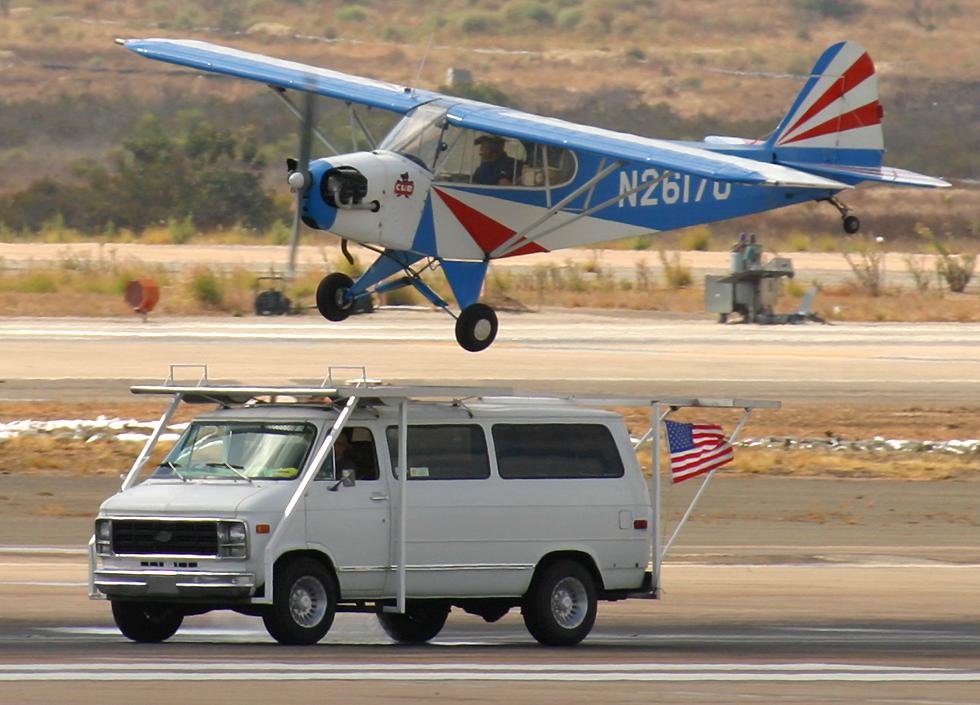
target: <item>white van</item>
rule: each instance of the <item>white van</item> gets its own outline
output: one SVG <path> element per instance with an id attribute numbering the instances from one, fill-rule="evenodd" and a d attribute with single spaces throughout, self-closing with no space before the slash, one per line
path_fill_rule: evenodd
<path id="1" fill-rule="evenodd" d="M 439 634 L 453 606 L 492 622 L 519 606 L 529 632 L 544 645 L 574 645 L 587 636 L 596 618 L 597 601 L 657 595 L 650 555 L 658 556 L 653 504 L 622 416 L 561 399 L 480 396 L 485 391 L 371 386 L 326 389 L 211 387 L 134 387 L 135 392 L 175 395 L 158 433 L 180 401 L 217 401 L 219 408 L 196 416 L 164 460 L 141 482 L 140 472 L 158 437 L 152 437 L 118 493 L 101 505 L 91 546 L 90 596 L 109 599 L 118 629 L 133 641 L 156 642 L 172 637 L 186 616 L 223 608 L 262 617 L 269 634 L 283 644 L 314 644 L 328 632 L 336 611 L 375 612 L 384 630 L 397 642 L 422 643 Z M 291 402 L 240 404 L 248 398 L 291 394 Z M 424 401 L 421 397 L 445 397 L 450 401 Z"/>

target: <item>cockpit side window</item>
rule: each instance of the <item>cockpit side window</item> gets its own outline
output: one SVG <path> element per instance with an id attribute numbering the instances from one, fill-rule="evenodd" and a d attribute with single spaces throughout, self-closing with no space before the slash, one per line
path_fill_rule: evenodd
<path id="1" fill-rule="evenodd" d="M 436 163 L 435 181 L 442 182 L 544 189 L 566 184 L 574 177 L 576 164 L 574 154 L 568 150 L 455 127 L 450 125 L 442 136 L 445 147 Z"/>

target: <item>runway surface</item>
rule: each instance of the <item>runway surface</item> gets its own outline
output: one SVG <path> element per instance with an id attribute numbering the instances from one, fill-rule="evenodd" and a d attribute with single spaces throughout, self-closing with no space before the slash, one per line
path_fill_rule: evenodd
<path id="1" fill-rule="evenodd" d="M 575 649 L 545 649 L 532 642 L 515 611 L 494 625 L 455 611 L 444 632 L 428 647 L 393 646 L 371 615 L 339 615 L 329 635 L 315 648 L 285 648 L 272 643 L 258 620 L 223 612 L 191 617 L 169 643 L 141 646 L 124 640 L 112 626 L 106 603 L 85 601 L 85 563 L 77 551 L 24 552 L 0 547 L 0 703 L 67 703 L 280 702 L 321 698 L 329 702 L 470 702 L 611 703 L 656 702 L 975 703 L 980 687 L 980 630 L 971 601 L 980 580 L 976 549 L 966 563 L 911 557 L 898 566 L 870 556 L 828 565 L 768 565 L 749 559 L 730 564 L 678 563 L 665 567 L 665 600 L 602 604 L 595 631 Z"/>
<path id="2" fill-rule="evenodd" d="M 774 326 L 719 325 L 707 319 L 679 320 L 627 312 L 567 311 L 501 315 L 498 341 L 483 353 L 466 353 L 455 345 L 452 319 L 436 311 L 386 310 L 332 324 L 312 315 L 290 318 L 242 318 L 152 319 L 144 324 L 135 319 L 0 319 L 0 399 L 125 395 L 129 381 L 162 381 L 170 363 L 207 363 L 212 379 L 273 383 L 322 381 L 330 365 L 362 365 L 369 376 L 389 380 L 510 385 L 519 390 L 681 396 L 735 396 L 832 403 L 971 403 L 980 397 L 980 324 L 862 324 Z"/>

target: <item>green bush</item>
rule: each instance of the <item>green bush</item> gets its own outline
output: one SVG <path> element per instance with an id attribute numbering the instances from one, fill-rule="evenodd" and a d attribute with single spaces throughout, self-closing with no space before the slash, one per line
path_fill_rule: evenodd
<path id="1" fill-rule="evenodd" d="M 462 32 L 466 34 L 478 35 L 481 34 L 491 34 L 495 32 L 498 26 L 497 18 L 492 14 L 485 12 L 471 12 L 463 15 L 460 19 L 459 25 Z"/>
<path id="2" fill-rule="evenodd" d="M 204 268 L 193 273 L 191 283 L 191 289 L 194 300 L 206 308 L 218 309 L 222 306 L 224 294 L 221 281 L 210 269 Z"/>
<path id="3" fill-rule="evenodd" d="M 554 16 L 551 12 L 543 3 L 530 0 L 520 0 L 510 4 L 505 11 L 510 20 L 520 22 L 532 22 L 541 25 L 550 25 L 554 23 Z"/>
<path id="4" fill-rule="evenodd" d="M 693 276 L 691 270 L 687 265 L 683 264 L 678 253 L 673 253 L 672 257 L 668 257 L 664 250 L 660 250 L 659 254 L 664 274 L 665 285 L 669 288 L 675 290 L 690 286 L 693 282 Z"/>
<path id="5" fill-rule="evenodd" d="M 558 12 L 557 19 L 557 24 L 559 28 L 566 30 L 571 30 L 577 27 L 583 18 L 583 12 L 580 8 L 574 7 L 569 7 Z"/>
<path id="6" fill-rule="evenodd" d="M 172 218 L 168 219 L 168 230 L 171 240 L 175 244 L 183 244 L 191 240 L 196 235 L 196 230 L 190 217 L 190 215 L 182 219 Z"/>
<path id="7" fill-rule="evenodd" d="M 793 4 L 800 10 L 823 18 L 839 20 L 846 20 L 862 13 L 865 9 L 864 3 L 859 0 L 793 0 Z"/>
<path id="8" fill-rule="evenodd" d="M 58 291 L 59 287 L 57 282 L 51 272 L 43 271 L 29 272 L 22 277 L 16 289 L 22 293 L 38 294 L 43 293 L 54 293 Z"/>
<path id="9" fill-rule="evenodd" d="M 367 18 L 367 14 L 361 9 L 357 7 L 349 6 L 338 9 L 335 15 L 338 21 L 347 22 L 364 22 Z"/>
<path id="10" fill-rule="evenodd" d="M 696 251 L 706 251 L 710 249 L 711 240 L 710 233 L 707 229 L 699 227 L 691 230 L 683 235 L 680 242 L 680 249 Z"/>

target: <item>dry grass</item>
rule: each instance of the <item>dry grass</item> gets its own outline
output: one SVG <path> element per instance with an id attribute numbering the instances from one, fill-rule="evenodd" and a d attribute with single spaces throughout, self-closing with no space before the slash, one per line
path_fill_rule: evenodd
<path id="1" fill-rule="evenodd" d="M 46 504 L 38 507 L 32 511 L 32 515 L 41 517 L 58 518 L 87 517 L 93 516 L 91 510 L 72 510 L 60 504 Z"/>
<path id="2" fill-rule="evenodd" d="M 0 27 L 0 39 L 15 58 L 36 56 L 45 45 L 60 49 L 63 62 L 79 65 L 70 82 L 39 80 L 36 65 L 29 60 L 11 61 L 6 68 L 6 91 L 11 98 L 36 96 L 40 92 L 131 92 L 138 96 L 172 85 L 183 91 L 215 90 L 162 70 L 151 82 L 139 75 L 115 74 L 107 81 L 105 69 L 140 66 L 111 43 L 114 36 L 177 35 L 228 42 L 228 33 L 213 29 L 222 25 L 245 32 L 234 39 L 236 45 L 398 82 L 412 82 L 429 36 L 435 39 L 422 76 L 423 87 L 437 87 L 449 66 L 470 66 L 484 80 L 511 86 L 516 75 L 529 95 L 553 93 L 554 86 L 566 86 L 570 71 L 575 73 L 575 89 L 591 90 L 604 85 L 639 87 L 651 103 L 684 93 L 678 108 L 691 113 L 714 111 L 724 98 L 735 117 L 769 115 L 788 105 L 797 86 L 788 81 L 719 74 L 710 70 L 716 67 L 799 74 L 808 70 L 822 49 L 842 37 L 842 22 L 801 15 L 793 3 L 691 1 L 683 3 L 619 3 L 614 10 L 599 0 L 580 2 L 581 20 L 572 28 L 522 21 L 498 3 L 485 4 L 493 19 L 485 33 L 461 33 L 460 21 L 475 10 L 469 0 L 448 0 L 426 9 L 414 3 L 379 0 L 362 4 L 365 21 L 349 21 L 336 13 L 336 3 L 254 2 L 229 24 L 220 9 L 228 4 L 170 5 L 77 0 L 17 7 Z M 968 80 L 980 71 L 975 49 L 975 23 L 968 20 L 973 3 L 954 2 L 893 3 L 886 0 L 864 0 L 867 11 L 846 20 L 846 35 L 864 38 L 888 81 L 901 77 L 945 76 L 952 72 Z M 532 55 L 472 54 L 476 46 L 535 51 Z M 222 92 L 250 93 L 260 89 L 240 82 L 222 82 Z M 173 29 L 147 27 L 168 20 Z M 766 32 L 758 32 L 759 18 L 765 18 Z M 325 44 L 324 36 L 335 36 L 342 41 Z M 549 2 L 551 13 L 557 17 L 561 9 Z M 86 23 L 57 16 L 87 18 Z M 743 100 L 749 86 L 753 100 Z M 690 27 L 698 27 L 692 43 Z"/>
<path id="3" fill-rule="evenodd" d="M 118 476 L 128 471 L 137 457 L 141 446 L 137 444 L 106 440 L 92 441 L 66 440 L 55 437 L 21 437 L 0 442 L 0 475 L 30 475 L 34 474 L 76 476 Z M 171 444 L 160 443 L 149 465 L 160 462 Z"/>
<path id="4" fill-rule="evenodd" d="M 901 439 L 942 440 L 980 438 L 980 410 L 972 408 L 937 408 L 847 407 L 812 405 L 789 405 L 781 410 L 756 412 L 742 437 L 792 436 L 798 438 L 840 438 L 846 440 L 870 439 L 876 436 Z M 980 467 L 975 456 L 932 453 L 872 452 L 752 448 L 738 448 L 735 462 L 724 469 L 723 473 L 775 476 L 897 479 L 913 481 L 947 480 L 980 481 Z M 128 471 L 139 452 L 141 444 L 104 440 L 90 442 L 37 436 L 0 441 L 0 475 L 113 476 Z M 91 417 L 88 404 L 5 402 L 0 403 L 0 420 L 80 418 Z M 101 414 L 126 418 L 151 419 L 159 416 L 161 405 L 141 402 L 100 406 Z M 720 410 L 686 410 L 676 416 L 679 420 L 717 422 L 730 431 L 736 419 L 735 412 Z M 634 435 L 642 435 L 649 423 L 649 411 L 621 408 Z M 162 442 L 147 467 L 157 464 L 170 446 Z M 184 406 L 180 413 L 183 420 L 202 410 Z M 649 446 L 640 451 L 641 464 L 649 467 Z M 60 511 L 53 502 L 46 511 Z"/>

